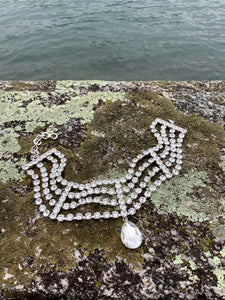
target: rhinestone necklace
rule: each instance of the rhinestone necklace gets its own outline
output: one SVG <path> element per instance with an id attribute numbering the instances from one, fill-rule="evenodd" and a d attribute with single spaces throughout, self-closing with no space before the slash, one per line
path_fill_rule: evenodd
<path id="1" fill-rule="evenodd" d="M 31 157 L 31 161 L 22 167 L 32 178 L 34 187 L 34 196 L 35 202 L 43 216 L 60 222 L 65 221 L 116 218 L 122 217 L 124 221 L 121 231 L 121 239 L 125 246 L 131 249 L 137 248 L 141 245 L 143 237 L 141 232 L 137 226 L 128 220 L 128 216 L 135 215 L 144 203 L 150 198 L 152 193 L 160 186 L 162 182 L 178 174 L 181 169 L 182 161 L 182 143 L 187 130 L 180 127 L 176 126 L 172 120 L 166 121 L 156 118 L 149 127 L 159 143 L 151 149 L 144 150 L 129 162 L 129 169 L 124 177 L 113 179 L 107 178 L 100 180 L 78 183 L 64 179 L 62 175 L 64 169 L 67 161 L 63 153 L 54 148 L 40 155 L 38 147 L 42 142 L 43 139 L 58 139 L 58 134 L 45 132 L 37 136 L 34 140 L 34 146 L 30 149 Z M 69 211 L 93 203 L 103 206 L 109 206 L 113 207 L 111 211 L 107 210 L 103 212 L 72 213 Z"/>

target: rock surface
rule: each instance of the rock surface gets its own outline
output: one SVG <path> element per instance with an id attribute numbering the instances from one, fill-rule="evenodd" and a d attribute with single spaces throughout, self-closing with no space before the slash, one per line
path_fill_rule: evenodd
<path id="1" fill-rule="evenodd" d="M 140 82 L 68 81 L 48 82 L 0 82 L 0 170 L 1 183 L 0 210 L 0 299 L 201 299 L 225 299 L 225 118 L 225 81 L 197 82 L 162 82 L 158 81 Z M 130 220 L 138 226 L 144 235 L 142 246 L 136 250 L 127 249 L 120 241 L 120 231 L 123 223 L 123 219 L 78 221 L 60 223 L 41 217 L 33 200 L 33 188 L 30 178 L 20 169 L 29 159 L 29 153 L 34 137 L 39 133 L 45 131 L 58 131 L 59 140 L 47 141 L 40 147 L 43 152 L 54 146 L 65 154 L 70 163 L 66 167 L 64 176 L 69 180 L 80 182 L 105 177 L 113 178 L 124 174 L 129 160 L 137 155 L 140 151 L 154 146 L 156 142 L 149 129 L 149 125 L 156 117 L 174 120 L 176 124 L 188 130 L 183 146 L 184 163 L 180 175 L 164 182 L 141 209 Z"/>

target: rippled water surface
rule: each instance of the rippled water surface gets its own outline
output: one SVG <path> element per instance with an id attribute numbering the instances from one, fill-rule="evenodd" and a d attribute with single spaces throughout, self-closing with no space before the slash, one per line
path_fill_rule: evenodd
<path id="1" fill-rule="evenodd" d="M 160 79 L 164 80 L 215 79 L 225 79 L 225 0 L 144 0 L 133 1 L 105 0 L 92 1 L 88 0 L 38 0 L 2 0 L 0 11 L 0 80 L 4 80 L 87 79 L 122 80 L 147 80 Z"/>

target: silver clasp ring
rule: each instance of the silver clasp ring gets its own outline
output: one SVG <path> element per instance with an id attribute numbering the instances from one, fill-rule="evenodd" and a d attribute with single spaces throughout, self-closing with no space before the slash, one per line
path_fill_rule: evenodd
<path id="1" fill-rule="evenodd" d="M 41 134 L 43 135 L 41 135 L 43 139 L 48 139 L 50 135 L 49 133 L 45 132 L 43 133 Z"/>
<path id="2" fill-rule="evenodd" d="M 50 136 L 52 139 L 57 139 L 58 138 L 58 134 L 56 133 L 51 133 Z"/>

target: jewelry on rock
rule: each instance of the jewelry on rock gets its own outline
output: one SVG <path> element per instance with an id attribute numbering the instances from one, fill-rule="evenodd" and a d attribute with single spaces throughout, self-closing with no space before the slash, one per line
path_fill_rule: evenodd
<path id="1" fill-rule="evenodd" d="M 34 140 L 34 146 L 30 149 L 31 157 L 31 161 L 22 167 L 33 179 L 35 204 L 39 206 L 39 211 L 43 216 L 60 222 L 64 221 L 117 218 L 121 217 L 125 220 L 121 230 L 121 239 L 125 246 L 131 249 L 136 249 L 141 245 L 143 237 L 141 232 L 137 226 L 132 222 L 128 220 L 128 216 L 136 215 L 136 213 L 162 182 L 178 174 L 181 169 L 182 161 L 182 144 L 187 130 L 180 127 L 176 126 L 172 120 L 166 121 L 156 118 L 150 126 L 152 132 L 158 141 L 158 144 L 152 148 L 144 150 L 129 162 L 129 168 L 125 177 L 113 179 L 107 178 L 100 180 L 78 183 L 66 180 L 62 175 L 64 169 L 67 161 L 63 153 L 54 148 L 51 149 L 39 156 L 38 146 L 42 144 L 42 139 L 58 139 L 58 134 L 45 132 L 37 136 Z M 100 205 L 113 207 L 114 211 L 94 212 L 79 213 L 74 214 L 68 211 L 93 203 Z"/>

